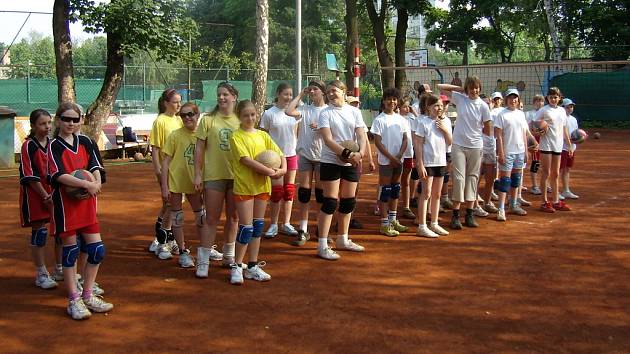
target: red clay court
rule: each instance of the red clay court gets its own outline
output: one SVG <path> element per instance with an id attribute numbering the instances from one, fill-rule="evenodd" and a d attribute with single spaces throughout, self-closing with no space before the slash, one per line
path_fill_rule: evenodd
<path id="1" fill-rule="evenodd" d="M 176 260 L 162 261 L 147 252 L 160 199 L 150 164 L 107 164 L 108 180 L 99 199 L 100 222 L 108 253 L 97 279 L 106 291 L 105 298 L 117 306 L 109 315 L 95 314 L 88 321 L 76 322 L 65 313 L 66 295 L 63 286 L 49 292 L 36 288 L 26 233 L 30 231 L 19 228 L 17 171 L 1 171 L 0 238 L 3 246 L 0 252 L 1 303 L 0 332 L 3 344 L 0 352 L 12 353 L 33 352 L 63 353 L 114 352 L 309 352 L 429 352 L 596 352 L 619 353 L 630 352 L 630 131 L 602 131 L 602 139 L 585 141 L 578 149 L 571 187 L 581 198 L 570 203 L 574 211 L 548 215 L 537 210 L 538 200 L 526 193 L 527 199 L 536 202 L 527 217 L 508 216 L 508 223 L 482 219 L 480 229 L 466 229 L 436 240 L 416 237 L 411 233 L 393 239 L 375 234 L 379 219 L 371 214 L 376 188 L 376 175 L 363 176 L 357 215 L 367 228 L 350 236 L 367 248 L 364 254 L 342 252 L 342 259 L 332 263 L 315 257 L 316 241 L 298 249 L 288 244 L 286 238 L 263 241 L 261 255 L 273 279 L 267 283 L 248 281 L 241 288 L 228 284 L 228 271 L 213 263 L 208 279 L 195 279 L 195 269 L 180 269 Z M 441 223 L 445 224 L 450 214 L 442 214 Z M 194 235 L 191 225 L 186 226 L 187 235 Z M 190 239 L 191 250 L 196 250 L 197 242 Z M 185 221 L 192 222 L 189 208 Z M 53 264 L 51 246 L 48 266 Z"/>

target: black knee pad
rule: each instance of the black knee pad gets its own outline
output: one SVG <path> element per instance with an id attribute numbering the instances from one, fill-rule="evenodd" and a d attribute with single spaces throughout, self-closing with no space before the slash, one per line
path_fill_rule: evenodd
<path id="1" fill-rule="evenodd" d="M 338 201 L 336 198 L 332 198 L 324 197 L 322 202 L 321 211 L 326 214 L 328 215 L 332 215 L 335 211 L 337 208 Z"/>
<path id="2" fill-rule="evenodd" d="M 298 187 L 298 198 L 299 202 L 304 204 L 309 203 L 309 202 L 311 198 L 311 189 L 309 188 Z"/>
<path id="3" fill-rule="evenodd" d="M 348 214 L 353 212 L 355 208 L 356 204 L 356 198 L 342 198 L 340 201 L 338 211 L 343 214 Z"/>
<path id="4" fill-rule="evenodd" d="M 448 183 L 450 178 L 450 174 L 448 173 L 447 173 L 444 175 L 443 184 L 447 184 Z"/>
<path id="5" fill-rule="evenodd" d="M 319 204 L 323 203 L 324 197 L 323 193 L 323 189 L 319 188 L 315 188 L 315 194 L 316 202 Z"/>
<path id="6" fill-rule="evenodd" d="M 536 160 L 533 160 L 530 166 L 530 172 L 533 173 L 537 173 L 539 169 L 540 165 L 540 162 Z"/>

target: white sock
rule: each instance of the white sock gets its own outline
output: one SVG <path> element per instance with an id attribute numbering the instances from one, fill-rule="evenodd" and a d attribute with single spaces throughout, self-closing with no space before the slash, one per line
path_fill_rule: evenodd
<path id="1" fill-rule="evenodd" d="M 388 226 L 389 224 L 389 219 L 387 218 L 381 218 L 381 226 Z"/>
<path id="2" fill-rule="evenodd" d="M 300 230 L 307 231 L 308 224 L 308 220 L 307 219 L 305 220 L 301 220 L 299 225 L 300 229 Z"/>
<path id="3" fill-rule="evenodd" d="M 388 219 L 390 223 L 393 221 L 395 221 L 397 216 L 397 211 L 389 211 L 388 214 Z"/>
<path id="4" fill-rule="evenodd" d="M 321 236 L 319 239 L 318 237 L 318 250 L 322 251 L 329 247 L 328 246 L 327 237 L 322 238 Z"/>
<path id="5" fill-rule="evenodd" d="M 342 234 L 344 235 L 339 235 L 337 239 L 337 240 L 338 245 L 340 243 L 344 245 L 347 244 L 348 240 L 348 235 L 346 234 Z"/>
<path id="6" fill-rule="evenodd" d="M 235 242 L 231 242 L 233 243 L 225 243 L 223 247 L 223 251 L 224 257 L 228 257 L 232 258 L 235 257 Z"/>
<path id="7" fill-rule="evenodd" d="M 37 270 L 38 275 L 41 274 L 48 274 L 48 272 L 46 266 L 39 266 L 38 265 Z"/>
<path id="8" fill-rule="evenodd" d="M 426 229 L 427 227 L 426 223 L 422 224 L 419 224 L 419 228 L 422 229 Z"/>

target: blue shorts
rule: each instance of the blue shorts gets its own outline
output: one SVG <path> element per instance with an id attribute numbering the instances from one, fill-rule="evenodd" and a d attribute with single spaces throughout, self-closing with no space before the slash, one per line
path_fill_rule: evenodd
<path id="1" fill-rule="evenodd" d="M 500 165 L 499 167 L 500 171 L 510 171 L 514 169 L 523 169 L 524 165 L 525 153 L 522 153 L 518 154 L 507 154 L 505 157 L 505 163 Z"/>

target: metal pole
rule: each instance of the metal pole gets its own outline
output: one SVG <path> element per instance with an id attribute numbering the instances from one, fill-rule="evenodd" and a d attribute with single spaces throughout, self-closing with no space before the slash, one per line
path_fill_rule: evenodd
<path id="1" fill-rule="evenodd" d="M 189 34 L 189 43 L 188 50 L 189 48 L 188 68 L 188 73 L 187 94 L 187 101 L 191 101 L 191 95 L 190 90 L 191 92 L 191 78 L 192 66 L 191 62 L 192 54 L 192 36 L 190 32 Z"/>
<path id="2" fill-rule="evenodd" d="M 146 63 L 143 63 L 143 67 L 142 80 L 143 84 L 142 85 L 143 92 L 142 94 L 143 104 L 147 103 L 146 102 Z"/>
<path id="3" fill-rule="evenodd" d="M 301 5 L 301 0 L 296 0 L 296 59 L 295 57 L 296 63 L 296 94 L 302 91 L 302 87 L 301 61 Z"/>
<path id="4" fill-rule="evenodd" d="M 27 103 L 30 103 L 31 99 L 31 91 L 30 93 L 31 80 L 30 76 L 31 68 L 32 63 L 29 60 L 27 68 L 27 83 L 26 81 L 27 87 L 26 86 L 27 92 Z"/>

